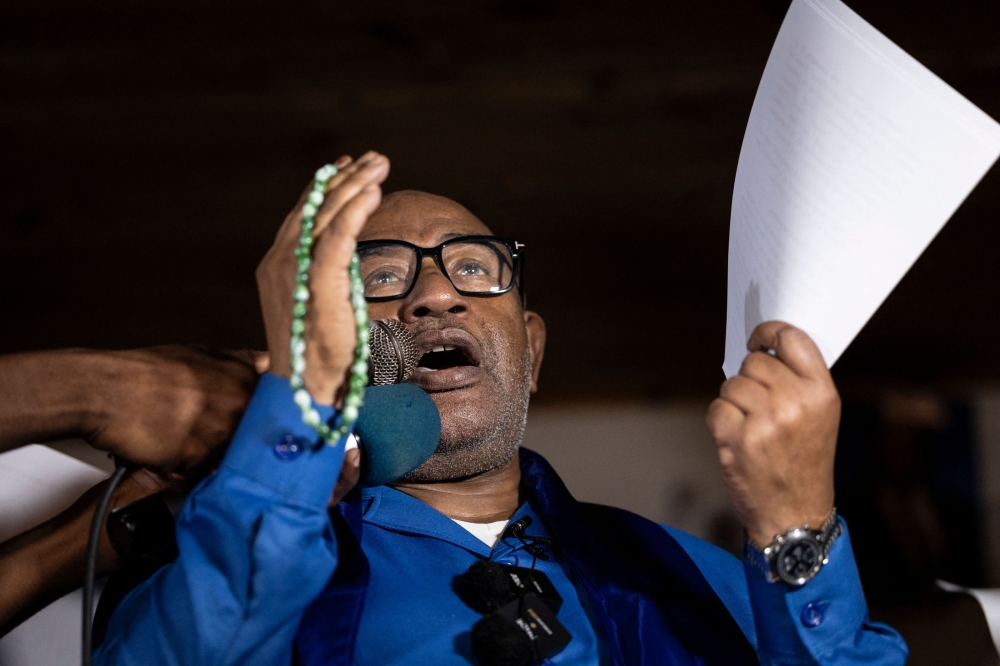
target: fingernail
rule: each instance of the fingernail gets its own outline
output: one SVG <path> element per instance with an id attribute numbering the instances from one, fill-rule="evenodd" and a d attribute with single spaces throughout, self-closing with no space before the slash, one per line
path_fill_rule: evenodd
<path id="1" fill-rule="evenodd" d="M 342 169 L 352 162 L 352 158 L 348 155 L 344 155 L 335 160 L 334 164 L 338 169 Z"/>

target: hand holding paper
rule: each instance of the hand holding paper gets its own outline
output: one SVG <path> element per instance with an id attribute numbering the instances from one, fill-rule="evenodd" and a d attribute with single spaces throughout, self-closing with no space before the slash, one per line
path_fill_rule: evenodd
<path id="1" fill-rule="evenodd" d="M 833 471 L 841 403 L 831 376 L 815 344 L 799 329 L 781 322 L 767 322 L 754 330 L 749 346 L 752 351 L 743 363 L 740 372 L 723 383 L 718 398 L 711 403 L 706 422 L 717 444 L 722 473 L 732 504 L 750 539 L 760 548 L 766 547 L 773 537 L 792 527 L 807 524 L 817 528 L 825 522 L 834 507 Z M 774 356 L 764 352 L 774 350 Z"/>

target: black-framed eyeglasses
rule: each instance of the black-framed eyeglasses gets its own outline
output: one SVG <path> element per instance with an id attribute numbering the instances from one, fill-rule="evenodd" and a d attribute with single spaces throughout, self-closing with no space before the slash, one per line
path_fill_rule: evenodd
<path id="1" fill-rule="evenodd" d="M 423 248 L 401 240 L 375 240 L 358 242 L 357 250 L 360 260 L 360 274 L 364 285 L 366 301 L 382 302 L 406 297 L 416 284 L 424 258 L 432 256 L 443 274 L 447 276 L 458 293 L 465 296 L 485 297 L 503 294 L 513 289 L 521 272 L 525 245 L 514 240 L 492 236 L 471 235 L 452 238 L 433 248 Z M 524 294 L 522 278 L 521 295 L 523 300 Z"/>

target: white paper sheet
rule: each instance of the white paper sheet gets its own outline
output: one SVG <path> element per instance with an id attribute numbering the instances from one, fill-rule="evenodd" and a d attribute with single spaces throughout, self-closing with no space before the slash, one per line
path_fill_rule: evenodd
<path id="1" fill-rule="evenodd" d="M 728 377 L 737 373 L 746 353 L 746 343 L 755 326 L 765 320 L 784 320 L 806 331 L 818 345 L 828 365 L 833 364 L 1000 154 L 1000 126 L 838 0 L 794 0 L 785 18 L 766 65 L 751 112 L 738 163 L 731 215 L 726 348 L 723 369 Z"/>
<path id="2" fill-rule="evenodd" d="M 49 519 L 69 506 L 84 492 L 107 477 L 107 473 L 69 456 L 41 445 L 30 445 L 0 454 L 0 542 L 5 540 Z M 80 633 L 82 593 L 78 590 L 57 600 L 0 639 L 0 666 L 77 666 L 80 662 Z"/>
<path id="3" fill-rule="evenodd" d="M 69 506 L 89 488 L 108 477 L 106 473 L 67 455 L 53 450 L 45 446 L 32 444 L 0 454 L 0 541 L 4 541 L 51 518 Z"/>

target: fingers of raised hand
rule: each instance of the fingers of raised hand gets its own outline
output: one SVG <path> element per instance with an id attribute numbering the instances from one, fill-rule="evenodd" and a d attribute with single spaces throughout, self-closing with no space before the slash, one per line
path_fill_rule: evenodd
<path id="1" fill-rule="evenodd" d="M 338 305 L 349 303 L 349 285 L 347 269 L 355 248 L 355 240 L 368 217 L 378 206 L 381 200 L 381 189 L 376 185 L 371 185 L 345 204 L 335 219 L 317 241 L 313 251 L 314 260 L 311 282 L 316 285 L 326 285 L 323 289 L 312 289 L 311 298 L 310 322 L 322 321 L 331 314 L 336 316 Z"/>
<path id="2" fill-rule="evenodd" d="M 373 182 L 380 183 L 388 176 L 388 159 L 374 151 L 370 151 L 352 163 L 349 158 L 342 157 L 336 163 L 340 171 L 328 181 L 323 202 L 314 219 L 313 237 L 317 236 L 323 231 L 346 201 Z M 298 239 L 304 206 L 309 195 L 313 190 L 314 182 L 310 182 L 295 208 L 289 213 L 278 232 L 272 251 L 276 250 L 284 252 L 296 244 Z"/>
<path id="3" fill-rule="evenodd" d="M 355 315 L 351 308 L 349 266 L 355 247 L 355 239 L 368 217 L 378 206 L 381 200 L 381 187 L 374 183 L 367 186 L 346 202 L 318 239 L 313 249 L 310 304 L 305 328 L 307 367 L 304 377 L 307 387 L 317 401 L 323 404 L 332 404 L 345 371 L 350 366 L 355 342 Z"/>
<path id="4" fill-rule="evenodd" d="M 354 251 L 357 237 L 368 218 L 381 203 L 381 187 L 373 182 L 360 191 L 343 205 L 322 234 L 318 236 L 313 253 L 315 262 L 314 275 L 318 277 L 321 272 L 330 270 L 332 266 L 346 268 Z"/>
<path id="5" fill-rule="evenodd" d="M 313 238 L 319 237 L 336 216 L 345 204 L 370 185 L 382 183 L 388 175 L 389 167 L 388 159 L 374 151 L 370 151 L 348 165 L 331 178 L 327 184 L 323 202 L 314 217 Z M 301 219 L 303 200 L 294 212 L 292 222 L 281 241 L 293 244 L 297 242 L 299 231 L 298 223 Z"/>
<path id="6" fill-rule="evenodd" d="M 745 425 L 746 419 L 743 413 L 733 404 L 721 398 L 717 398 L 711 404 L 705 419 L 711 433 L 717 444 L 720 463 L 724 469 L 730 468 L 737 462 L 739 445 Z"/>
<path id="7" fill-rule="evenodd" d="M 751 378 L 741 375 L 736 375 L 723 383 L 720 389 L 720 398 L 729 402 L 738 408 L 745 414 L 766 412 L 768 408 L 769 394 L 767 387 Z"/>
<path id="8" fill-rule="evenodd" d="M 740 368 L 739 375 L 749 378 L 769 388 L 779 386 L 786 383 L 799 380 L 799 376 L 782 361 L 768 353 L 761 351 L 752 351 L 745 358 Z"/>
<path id="9" fill-rule="evenodd" d="M 354 159 L 347 155 L 343 155 L 333 162 L 338 171 L 336 175 L 329 180 L 327 184 L 327 190 L 336 185 L 345 175 L 349 171 L 349 167 Z M 297 208 L 293 210 L 293 213 L 298 211 L 306 202 L 310 193 L 312 192 L 315 181 L 310 181 L 301 194 L 297 203 Z"/>
<path id="10" fill-rule="evenodd" d="M 706 417 L 706 422 L 713 437 L 720 446 L 729 446 L 739 441 L 743 431 L 746 418 L 742 411 L 730 402 L 721 398 L 717 398 L 710 405 Z"/>
<path id="11" fill-rule="evenodd" d="M 389 161 L 385 156 L 370 151 L 350 167 L 356 167 L 340 181 L 329 186 L 323 203 L 316 215 L 313 236 L 317 237 L 325 231 L 328 225 L 338 219 L 338 215 L 345 206 L 364 191 L 382 183 L 388 175 L 390 166 Z"/>
<path id="12" fill-rule="evenodd" d="M 829 371 L 819 349 L 811 338 L 803 331 L 789 324 L 779 321 L 769 321 L 758 325 L 754 330 L 747 344 L 747 350 L 763 352 L 773 350 L 776 356 L 797 374 L 803 377 L 829 377 Z"/>

